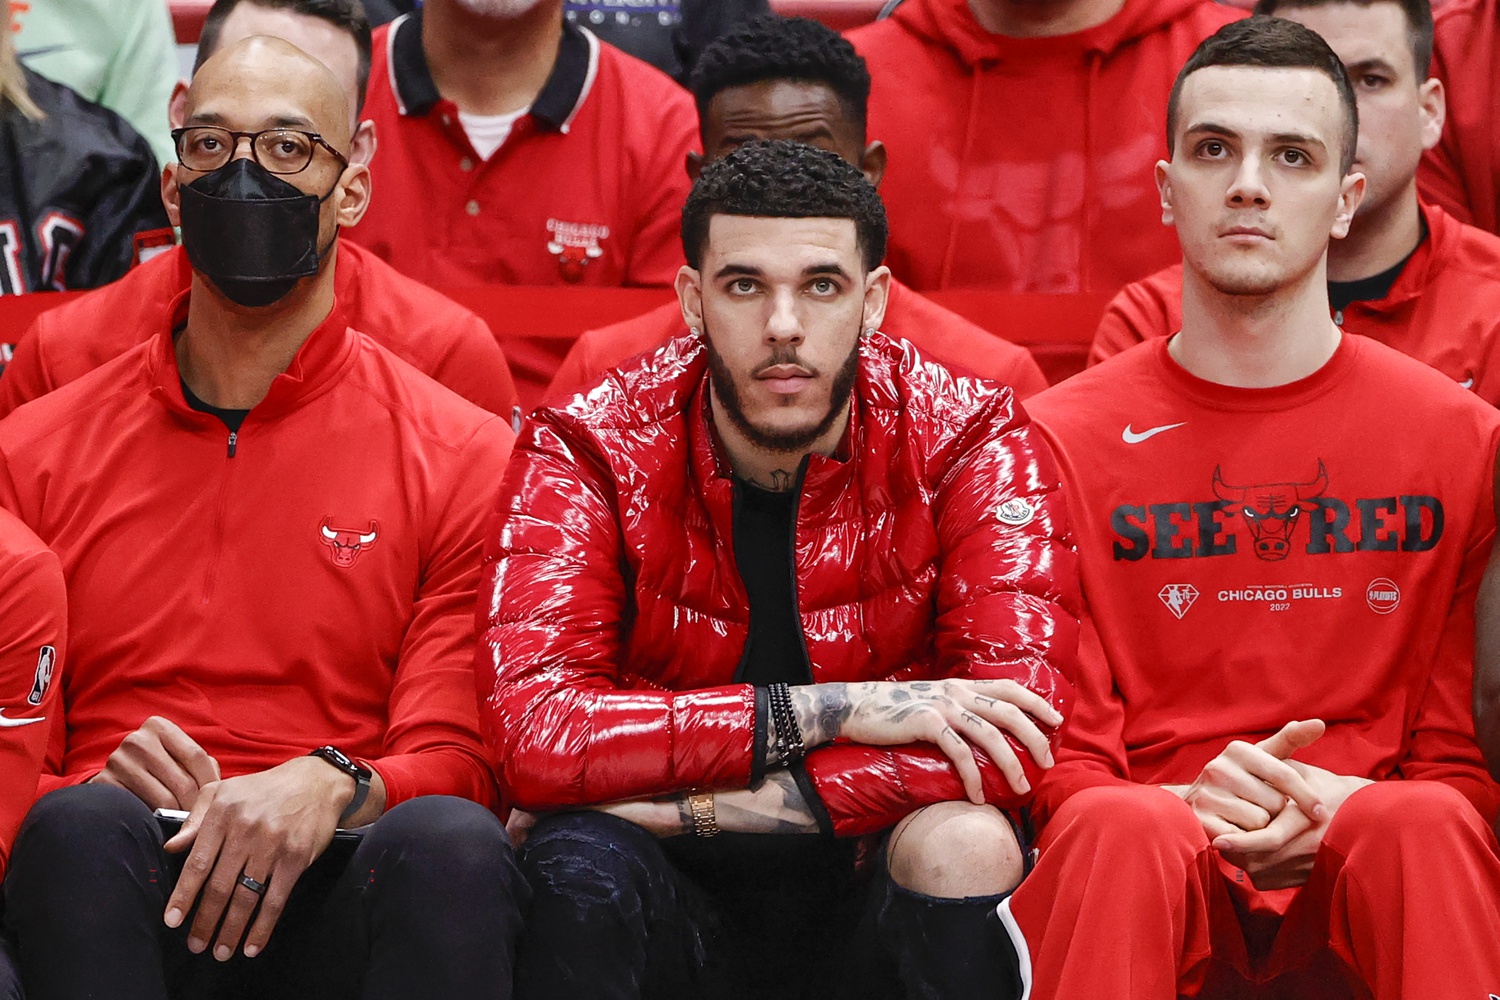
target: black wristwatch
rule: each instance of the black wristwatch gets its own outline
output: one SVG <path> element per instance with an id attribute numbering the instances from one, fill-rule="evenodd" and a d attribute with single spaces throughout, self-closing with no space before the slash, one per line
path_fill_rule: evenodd
<path id="1" fill-rule="evenodd" d="M 340 816 L 340 826 L 358 812 L 365 802 L 369 794 L 372 771 L 361 765 L 332 745 L 326 745 L 309 752 L 309 756 L 320 758 L 355 780 L 356 788 L 353 798 Z"/>

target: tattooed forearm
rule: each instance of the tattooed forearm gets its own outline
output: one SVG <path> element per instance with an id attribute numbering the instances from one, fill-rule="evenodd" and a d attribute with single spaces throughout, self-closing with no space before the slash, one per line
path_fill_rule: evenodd
<path id="1" fill-rule="evenodd" d="M 794 777 L 787 771 L 778 771 L 747 790 L 716 793 L 715 798 L 716 820 L 721 830 L 732 832 L 782 835 L 818 833 L 818 825 Z"/>
<path id="2" fill-rule="evenodd" d="M 795 687 L 791 689 L 793 709 L 805 746 L 809 749 L 835 739 L 852 712 L 854 703 L 850 696 L 850 686 L 839 682 Z"/>
<path id="3" fill-rule="evenodd" d="M 674 798 L 678 814 L 679 832 L 684 833 L 692 832 L 695 825 L 691 807 L 687 795 L 683 794 Z"/>

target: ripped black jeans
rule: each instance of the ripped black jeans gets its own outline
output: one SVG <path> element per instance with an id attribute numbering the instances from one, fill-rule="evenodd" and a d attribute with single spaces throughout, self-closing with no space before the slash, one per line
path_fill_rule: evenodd
<path id="1" fill-rule="evenodd" d="M 853 843 L 817 837 L 782 837 L 723 834 L 708 841 L 687 836 L 660 841 L 633 824 L 603 813 L 556 814 L 539 822 L 519 853 L 520 869 L 532 887 L 532 906 L 517 958 L 516 997 L 521 1000 L 585 997 L 595 1000 L 675 1000 L 679 998 L 811 998 L 1009 1000 L 1020 996 L 1016 957 L 994 911 L 1003 896 L 941 901 L 897 887 L 878 863 L 856 870 Z"/>

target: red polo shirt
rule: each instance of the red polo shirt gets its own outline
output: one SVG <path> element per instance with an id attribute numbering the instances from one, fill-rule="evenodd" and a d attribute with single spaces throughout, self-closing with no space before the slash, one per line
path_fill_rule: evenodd
<path id="1" fill-rule="evenodd" d="M 376 123 L 379 150 L 372 167 L 377 198 L 351 237 L 413 278 L 438 286 L 486 284 L 629 286 L 670 285 L 682 260 L 678 234 L 681 209 L 689 187 L 683 164 L 695 141 L 696 113 L 688 94 L 660 71 L 601 42 L 585 29 L 565 23 L 553 72 L 528 112 L 518 120 L 506 141 L 487 161 L 478 155 L 460 124 L 458 106 L 438 94 L 423 51 L 420 10 L 378 29 L 365 114 Z"/>

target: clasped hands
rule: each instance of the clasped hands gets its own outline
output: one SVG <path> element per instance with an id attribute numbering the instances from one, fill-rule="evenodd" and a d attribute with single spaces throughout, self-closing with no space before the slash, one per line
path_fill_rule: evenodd
<path id="1" fill-rule="evenodd" d="M 154 716 L 124 740 L 92 782 L 118 785 L 138 796 L 150 809 L 186 809 L 190 816 L 164 846 L 169 853 L 188 852 L 163 918 L 168 927 L 177 928 L 192 913 L 187 947 L 199 954 L 215 939 L 214 957 L 225 962 L 244 939 L 244 955 L 252 958 L 265 947 L 299 876 L 331 843 L 343 809 L 355 794 L 354 780 L 316 757 L 299 757 L 259 773 L 221 779 L 218 762 L 173 722 Z M 258 892 L 242 880 L 242 875 L 263 888 Z"/>
<path id="2" fill-rule="evenodd" d="M 1236 740 L 1205 766 L 1191 785 L 1166 786 L 1188 802 L 1219 854 L 1247 873 L 1256 887 L 1263 890 L 1301 886 L 1307 881 L 1318 848 L 1336 811 L 1353 792 L 1370 783 L 1368 779 L 1346 776 L 1291 759 L 1295 752 L 1314 743 L 1327 730 L 1323 721 L 1317 719 L 1290 722 L 1274 735 L 1256 744 Z"/>

